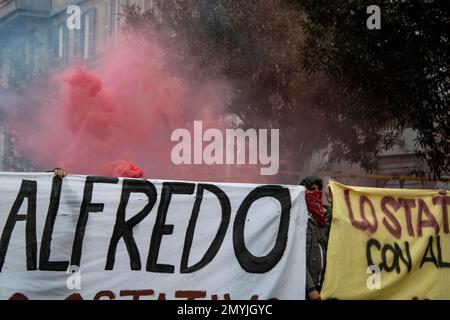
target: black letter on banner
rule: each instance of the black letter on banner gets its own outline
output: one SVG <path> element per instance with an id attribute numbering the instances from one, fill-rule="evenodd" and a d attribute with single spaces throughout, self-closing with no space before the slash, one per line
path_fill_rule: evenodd
<path id="1" fill-rule="evenodd" d="M 166 273 L 174 273 L 174 266 L 165 264 L 157 264 L 160 246 L 163 235 L 173 234 L 173 225 L 166 225 L 165 222 L 169 205 L 173 194 L 193 194 L 196 185 L 192 183 L 172 182 L 164 182 L 162 188 L 162 193 L 157 215 L 151 239 L 150 247 L 146 267 L 146 271 Z"/>
<path id="2" fill-rule="evenodd" d="M 133 228 L 143 220 L 151 211 L 157 199 L 157 191 L 153 184 L 145 180 L 133 180 L 127 179 L 123 181 L 123 186 L 121 198 L 117 213 L 116 222 L 109 246 L 105 270 L 112 270 L 114 266 L 117 245 L 120 239 L 123 238 L 130 258 L 130 264 L 131 270 L 141 270 L 141 263 L 139 251 L 133 236 Z M 131 193 L 143 193 L 148 197 L 148 201 L 144 208 L 130 219 L 125 221 L 126 209 Z"/>
<path id="3" fill-rule="evenodd" d="M 74 242 L 73 244 L 71 260 L 71 265 L 80 266 L 81 255 L 82 251 L 82 243 L 84 238 L 85 230 L 88 219 L 88 214 L 92 212 L 103 212 L 104 204 L 95 203 L 91 203 L 92 197 L 93 187 L 95 183 L 108 183 L 117 184 L 119 180 L 118 178 L 88 176 L 86 179 L 83 196 L 83 199 L 80 211 L 80 215 L 77 223 Z"/>
<path id="4" fill-rule="evenodd" d="M 230 220 L 231 208 L 229 199 L 223 190 L 214 185 L 208 184 L 198 184 L 196 198 L 186 234 L 184 247 L 182 256 L 180 272 L 183 273 L 192 273 L 206 266 L 215 256 L 219 250 L 225 236 Z M 198 217 L 201 204 L 202 203 L 204 190 L 206 190 L 214 194 L 219 199 L 222 210 L 222 219 L 217 233 L 212 243 L 201 260 L 191 267 L 186 266 L 188 265 L 189 256 L 192 244 L 196 224 Z"/>
<path id="5" fill-rule="evenodd" d="M 441 246 L 440 236 L 437 236 L 436 242 L 437 240 L 438 258 L 438 263 L 440 268 L 450 268 L 450 262 L 447 262 L 443 261 L 442 257 L 442 253 Z M 409 267 L 411 265 L 410 263 Z"/>
<path id="6" fill-rule="evenodd" d="M 279 261 L 282 257 L 286 248 L 287 242 L 291 205 L 291 201 L 289 189 L 280 186 L 270 185 L 258 187 L 249 193 L 242 203 L 237 212 L 233 228 L 233 243 L 235 254 L 241 267 L 248 272 L 255 273 L 264 273 L 270 271 Z M 280 223 L 275 245 L 267 255 L 262 257 L 257 257 L 251 254 L 246 247 L 244 237 L 245 222 L 248 211 L 253 203 L 257 200 L 264 197 L 273 197 L 279 201 L 281 205 L 281 212 Z"/>
<path id="7" fill-rule="evenodd" d="M 0 241 L 0 271 L 1 273 L 7 251 L 11 235 L 17 221 L 26 221 L 26 233 L 25 237 L 26 241 L 26 250 L 27 270 L 36 270 L 37 266 L 37 250 L 36 227 L 36 204 L 37 182 L 32 180 L 22 180 L 21 188 L 12 207 L 3 230 L 3 231 Z M 26 215 L 18 214 L 25 198 L 28 198 L 27 213 Z"/>
<path id="8" fill-rule="evenodd" d="M 426 262 L 433 262 L 433 263 L 437 269 L 439 266 L 438 260 L 437 260 L 433 250 L 433 236 L 430 236 L 429 238 L 427 247 L 422 259 L 420 266 L 421 269 L 423 265 Z M 428 252 L 430 252 L 430 256 L 428 256 Z"/>
<path id="9" fill-rule="evenodd" d="M 55 176 L 52 181 L 52 187 L 51 191 L 49 208 L 42 237 L 40 252 L 39 266 L 39 270 L 48 271 L 66 271 L 69 265 L 69 261 L 49 261 L 51 248 L 52 235 L 57 214 L 59 206 L 62 184 L 62 179 Z"/>
<path id="10" fill-rule="evenodd" d="M 371 250 L 372 246 L 376 247 L 378 250 L 379 252 L 381 249 L 381 245 L 379 241 L 375 239 L 371 239 L 367 241 L 366 246 L 366 255 L 368 267 L 369 266 L 375 265 L 374 264 L 372 257 Z M 378 266 L 379 266 L 380 270 L 382 269 L 383 265 L 381 262 Z"/>

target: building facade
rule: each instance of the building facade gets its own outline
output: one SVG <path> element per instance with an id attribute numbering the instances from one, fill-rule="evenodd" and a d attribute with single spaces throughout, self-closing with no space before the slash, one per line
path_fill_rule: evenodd
<path id="1" fill-rule="evenodd" d="M 418 134 L 412 129 L 409 128 L 405 130 L 398 143 L 389 150 L 381 152 L 377 155 L 377 168 L 369 173 L 356 164 L 350 164 L 346 162 L 335 162 L 325 166 L 327 159 L 325 152 L 318 152 L 311 157 L 308 162 L 299 173 L 293 173 L 298 175 L 298 181 L 308 175 L 316 174 L 322 176 L 326 183 L 331 179 L 335 180 L 344 184 L 350 185 L 370 187 L 397 188 L 420 189 L 445 189 L 450 190 L 450 176 L 448 172 L 442 173 L 442 181 L 435 181 L 431 172 L 425 161 L 417 156 L 416 152 L 418 147 L 415 140 Z M 414 178 L 409 180 L 403 177 Z"/>
<path id="2" fill-rule="evenodd" d="M 136 4 L 144 11 L 156 7 L 162 0 L 0 0 L 0 118 L 7 102 L 7 92 L 20 93 L 30 81 L 39 81 L 40 76 L 45 79 L 49 73 L 63 69 L 72 63 L 77 62 L 89 65 L 95 64 L 98 56 L 109 46 L 114 44 L 120 34 L 123 23 L 123 9 L 125 5 Z M 26 164 L 20 164 L 21 158 L 11 147 L 14 143 L 6 133 L 2 125 L 0 129 L 0 171 L 10 171 L 33 170 Z M 68 20 L 78 22 L 68 26 Z"/>
<path id="3" fill-rule="evenodd" d="M 45 72 L 50 68 L 61 68 L 76 59 L 83 60 L 93 60 L 104 49 L 106 41 L 118 36 L 122 21 L 123 6 L 129 4 L 137 4 L 144 10 L 151 8 L 158 1 L 152 0 L 34 0 L 0 0 L 0 86 L 7 87 L 15 85 L 21 85 L 34 75 Z M 67 25 L 68 18 L 77 12 L 68 10 L 73 4 L 80 8 L 79 29 L 70 29 Z"/>

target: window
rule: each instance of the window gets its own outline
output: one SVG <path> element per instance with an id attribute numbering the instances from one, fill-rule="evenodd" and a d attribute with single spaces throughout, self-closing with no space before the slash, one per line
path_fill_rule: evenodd
<path id="1" fill-rule="evenodd" d="M 27 66 L 28 64 L 31 70 L 33 67 L 33 57 L 35 53 L 36 39 L 36 35 L 35 31 L 30 31 L 27 35 L 26 41 L 25 54 L 25 59 Z"/>
<path id="2" fill-rule="evenodd" d="M 86 59 L 90 58 L 94 56 L 96 52 L 95 48 L 95 44 L 96 36 L 95 38 L 96 16 L 96 12 L 94 8 L 90 10 L 83 14 L 83 57 Z"/>
<path id="3" fill-rule="evenodd" d="M 114 40 L 115 39 L 118 32 L 119 24 L 119 20 L 118 22 L 121 5 L 121 1 L 119 0 L 105 0 L 105 38 L 107 38 L 112 35 Z"/>
<path id="4" fill-rule="evenodd" d="M 116 0 L 105 0 L 105 35 L 107 38 L 109 34 L 111 34 L 114 28 L 115 24 L 115 13 L 114 15 L 115 4 Z"/>
<path id="5" fill-rule="evenodd" d="M 66 26 L 65 23 L 64 23 L 57 26 L 57 56 L 60 60 L 61 64 L 67 64 L 68 62 L 68 31 Z"/>
<path id="6" fill-rule="evenodd" d="M 72 30 L 73 34 L 73 56 L 77 57 L 81 57 L 83 53 L 83 34 L 82 29 L 74 29 L 76 30 Z"/>
<path id="7" fill-rule="evenodd" d="M 123 12 L 123 8 L 124 6 L 129 4 L 129 0 L 110 0 L 111 4 L 111 12 L 110 10 L 111 23 L 110 34 L 113 35 L 115 42 L 119 38 L 122 25 L 123 18 L 121 15 Z"/>

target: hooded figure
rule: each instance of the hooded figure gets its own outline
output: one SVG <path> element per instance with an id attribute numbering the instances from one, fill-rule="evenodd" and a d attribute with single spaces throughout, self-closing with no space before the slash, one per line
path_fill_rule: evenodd
<path id="1" fill-rule="evenodd" d="M 321 177 L 311 176 L 303 179 L 300 184 L 305 187 L 305 197 L 308 213 L 308 222 L 306 238 L 306 287 L 307 299 L 320 299 L 320 292 L 324 274 L 325 268 L 327 244 L 327 237 L 329 225 L 326 211 L 322 202 L 322 196 L 323 182 Z"/>

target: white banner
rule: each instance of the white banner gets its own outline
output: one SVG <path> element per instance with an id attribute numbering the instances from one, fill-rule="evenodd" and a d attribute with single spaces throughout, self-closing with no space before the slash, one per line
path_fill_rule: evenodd
<path id="1" fill-rule="evenodd" d="M 0 299 L 243 299 L 303 299 L 305 288 L 305 238 L 307 218 L 303 187 L 295 186 L 210 183 L 93 177 L 70 175 L 63 179 L 53 178 L 53 173 L 0 173 Z"/>

